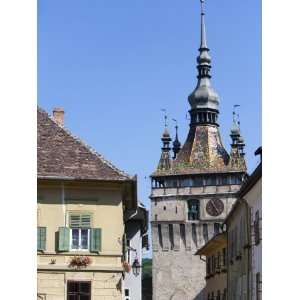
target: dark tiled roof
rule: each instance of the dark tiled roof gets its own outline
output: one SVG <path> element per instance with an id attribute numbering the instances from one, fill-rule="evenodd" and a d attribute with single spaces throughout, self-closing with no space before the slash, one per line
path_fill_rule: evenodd
<path id="1" fill-rule="evenodd" d="M 157 169 L 151 176 L 184 175 L 190 174 L 213 173 L 242 172 L 246 172 L 246 167 L 244 158 L 233 159 L 233 156 L 228 155 L 222 143 L 220 134 L 218 128 L 214 126 L 195 126 L 190 129 L 186 142 L 178 154 L 176 159 L 170 162 L 170 167 L 167 169 Z"/>
<path id="2" fill-rule="evenodd" d="M 82 141 L 73 135 L 67 130 L 55 122 L 45 111 L 38 107 L 37 114 L 37 164 L 38 178 L 64 178 L 88 180 L 105 180 L 120 181 L 132 179 L 131 177 L 118 169 Z"/>

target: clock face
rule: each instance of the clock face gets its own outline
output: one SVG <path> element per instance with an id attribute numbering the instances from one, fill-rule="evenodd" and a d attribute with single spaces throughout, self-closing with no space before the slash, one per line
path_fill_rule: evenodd
<path id="1" fill-rule="evenodd" d="M 224 210 L 224 205 L 222 201 L 219 199 L 215 198 L 210 200 L 209 200 L 206 206 L 206 210 L 208 214 L 215 217 L 220 215 Z"/>

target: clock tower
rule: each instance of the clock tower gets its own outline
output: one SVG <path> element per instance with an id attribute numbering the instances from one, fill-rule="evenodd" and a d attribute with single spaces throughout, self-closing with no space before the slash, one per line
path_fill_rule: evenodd
<path id="1" fill-rule="evenodd" d="M 225 149 L 222 142 L 218 120 L 219 112 L 219 97 L 211 85 L 211 59 L 207 43 L 205 23 L 204 0 L 201 0 L 201 42 L 197 59 L 198 81 L 194 91 L 189 95 L 188 99 L 190 106 L 190 128 L 185 142 L 182 148 L 178 139 L 176 127 L 176 135 L 173 145 L 173 155 L 171 155 L 171 138 L 166 125 L 162 137 L 163 146 L 160 159 L 157 168 L 151 176 L 152 186 L 150 198 L 151 202 L 151 218 L 153 259 L 152 263 L 153 291 L 153 300 L 186 300 L 203 299 L 201 292 L 205 286 L 205 279 L 206 267 L 204 262 L 194 255 L 196 251 L 200 247 L 216 233 L 220 232 L 220 226 L 230 210 L 236 199 L 236 195 L 246 173 L 246 165 L 244 157 L 244 142 L 241 136 L 239 123 L 234 112 L 233 123 L 230 134 L 232 141 L 230 154 Z"/>

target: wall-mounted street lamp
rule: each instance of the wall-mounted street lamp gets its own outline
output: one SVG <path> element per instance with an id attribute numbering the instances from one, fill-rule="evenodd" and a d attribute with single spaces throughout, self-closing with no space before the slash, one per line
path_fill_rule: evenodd
<path id="1" fill-rule="evenodd" d="M 135 257 L 135 259 L 132 265 L 132 269 L 133 273 L 135 276 L 139 276 L 140 272 L 140 271 L 142 267 L 139 262 L 137 257 L 136 259 Z"/>

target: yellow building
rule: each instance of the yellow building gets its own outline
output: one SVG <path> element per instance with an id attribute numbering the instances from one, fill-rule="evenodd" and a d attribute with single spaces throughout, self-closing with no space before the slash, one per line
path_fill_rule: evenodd
<path id="1" fill-rule="evenodd" d="M 119 170 L 64 128 L 63 123 L 64 112 L 60 109 L 56 109 L 52 118 L 42 109 L 38 108 L 38 178 L 37 231 L 38 299 L 57 300 L 90 300 L 118 300 L 122 298 L 122 267 L 124 228 L 124 221 L 137 210 L 136 179 Z"/>
<path id="2" fill-rule="evenodd" d="M 203 291 L 202 299 L 213 300 L 227 300 L 227 243 L 226 232 L 217 234 L 210 239 L 206 244 L 195 253 L 195 255 L 199 255 L 201 260 L 204 260 L 206 263 L 206 283 L 205 287 Z"/>

